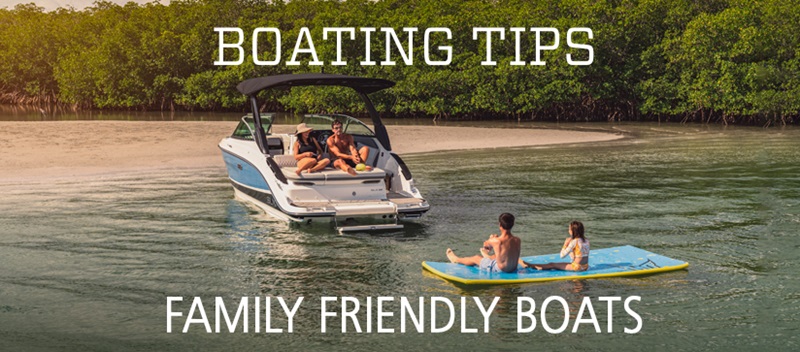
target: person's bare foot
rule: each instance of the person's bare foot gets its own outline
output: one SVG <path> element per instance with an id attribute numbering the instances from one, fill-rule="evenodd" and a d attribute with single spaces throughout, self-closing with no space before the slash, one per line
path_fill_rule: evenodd
<path id="1" fill-rule="evenodd" d="M 521 260 L 518 264 L 521 268 L 525 269 L 529 268 L 529 266 L 526 262 L 522 261 Z"/>
<path id="2" fill-rule="evenodd" d="M 484 259 L 485 258 L 490 258 L 490 256 L 489 252 L 485 247 L 484 249 L 483 247 L 479 250 Z"/>
<path id="3" fill-rule="evenodd" d="M 349 168 L 345 171 L 352 176 L 357 176 L 357 173 L 353 168 Z"/>
<path id="4" fill-rule="evenodd" d="M 457 260 L 458 258 L 451 248 L 448 248 L 446 251 L 446 255 L 451 262 L 452 263 L 457 263 Z"/>
<path id="5" fill-rule="evenodd" d="M 298 168 L 295 172 L 297 176 L 301 176 L 299 175 L 301 174 L 303 170 L 299 169 Z"/>
<path id="6" fill-rule="evenodd" d="M 543 267 L 540 265 L 533 265 L 533 267 L 537 270 L 543 270 Z"/>
<path id="7" fill-rule="evenodd" d="M 366 166 L 365 169 L 366 171 L 370 171 L 374 169 L 370 166 Z"/>

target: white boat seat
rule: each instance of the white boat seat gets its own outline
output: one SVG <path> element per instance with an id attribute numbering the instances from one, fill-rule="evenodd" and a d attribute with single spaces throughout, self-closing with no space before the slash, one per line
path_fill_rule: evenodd
<path id="1" fill-rule="evenodd" d="M 294 157 L 294 155 L 275 155 L 272 157 L 278 166 L 282 168 L 287 167 L 296 167 L 297 163 L 297 162 Z"/>
<path id="2" fill-rule="evenodd" d="M 281 169 L 286 178 L 290 180 L 360 180 L 383 179 L 387 173 L 383 170 L 378 168 L 374 168 L 370 171 L 359 171 L 357 176 L 352 176 L 337 168 L 333 168 L 329 166 L 319 172 L 309 173 L 303 173 L 299 176 L 295 173 L 297 162 L 292 155 L 275 155 L 272 158 Z"/>
<path id="3" fill-rule="evenodd" d="M 295 173 L 296 167 L 292 166 L 293 167 L 282 167 L 281 169 L 283 173 L 288 180 L 297 181 L 307 180 L 311 181 L 316 180 L 316 181 L 347 180 L 383 180 L 386 174 L 384 170 L 378 168 L 374 168 L 370 171 L 360 171 L 355 177 L 339 169 L 331 168 L 326 168 L 318 172 L 310 173 L 302 173 L 299 176 Z"/>

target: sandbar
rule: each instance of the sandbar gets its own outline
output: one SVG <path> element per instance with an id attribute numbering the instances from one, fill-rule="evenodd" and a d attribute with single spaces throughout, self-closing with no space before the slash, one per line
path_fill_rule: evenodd
<path id="1" fill-rule="evenodd" d="M 55 178 L 69 178 L 94 175 L 108 175 L 162 169 L 175 169 L 224 167 L 217 143 L 235 129 L 237 122 L 159 121 L 10 121 L 0 123 L 0 166 L 0 182 L 24 182 Z M 438 151 L 535 146 L 608 141 L 623 138 L 623 134 L 559 129 L 419 126 L 387 126 L 394 152 L 402 155 Z M 275 125 L 272 133 L 294 132 L 294 126 Z"/>

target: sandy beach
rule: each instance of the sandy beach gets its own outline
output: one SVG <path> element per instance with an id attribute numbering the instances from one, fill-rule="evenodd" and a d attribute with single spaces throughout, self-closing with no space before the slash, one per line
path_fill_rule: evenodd
<path id="1" fill-rule="evenodd" d="M 221 139 L 232 132 L 237 122 L 82 121 L 37 122 L 0 122 L 0 147 L 4 151 L 0 156 L 0 181 L 9 182 L 137 172 L 160 169 L 224 167 L 217 145 Z M 607 141 L 622 138 L 620 134 L 560 130 L 556 129 L 448 127 L 426 126 L 387 126 L 394 150 L 400 155 L 435 151 L 532 146 Z M 273 133 L 294 132 L 294 126 L 278 125 L 273 127 Z"/>

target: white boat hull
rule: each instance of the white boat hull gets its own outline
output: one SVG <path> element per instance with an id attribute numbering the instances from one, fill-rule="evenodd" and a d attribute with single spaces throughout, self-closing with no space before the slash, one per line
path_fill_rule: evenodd
<path id="1" fill-rule="evenodd" d="M 295 176 L 293 167 L 271 167 L 268 158 L 280 159 L 280 157 L 263 155 L 252 142 L 226 138 L 219 144 L 237 198 L 252 203 L 275 218 L 291 222 L 340 222 L 357 218 L 379 221 L 393 221 L 418 218 L 429 209 L 428 203 L 418 195 L 412 180 L 404 180 L 398 165 L 392 158 L 378 162 L 381 166 L 395 168 L 394 172 L 376 168 L 369 172 L 363 172 L 357 177 L 350 176 L 340 170 L 328 169 L 318 173 Z M 387 191 L 386 185 L 402 190 L 404 187 L 417 193 L 413 194 L 409 191 Z M 387 151 L 383 155 L 391 155 Z"/>

